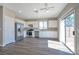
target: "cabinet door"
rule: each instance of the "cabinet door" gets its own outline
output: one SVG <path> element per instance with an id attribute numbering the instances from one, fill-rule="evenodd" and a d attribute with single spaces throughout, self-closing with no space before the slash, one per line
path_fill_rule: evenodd
<path id="1" fill-rule="evenodd" d="M 10 43 L 15 42 L 15 36 L 14 27 L 15 29 L 14 24 L 14 18 L 8 16 L 4 16 L 4 24 L 3 22 L 4 26 L 3 24 L 4 34 L 4 44 L 6 44 Z"/>

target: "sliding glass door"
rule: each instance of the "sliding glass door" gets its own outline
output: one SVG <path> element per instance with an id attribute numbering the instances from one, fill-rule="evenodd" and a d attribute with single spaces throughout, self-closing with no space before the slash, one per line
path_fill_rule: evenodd
<path id="1" fill-rule="evenodd" d="M 75 51 L 74 47 L 75 49 L 74 45 L 75 46 L 74 42 L 75 42 L 74 38 L 75 40 L 75 27 L 74 29 L 75 21 L 75 16 L 74 12 L 70 14 L 65 18 L 65 43 L 67 46 L 71 51 L 75 52 Z"/>

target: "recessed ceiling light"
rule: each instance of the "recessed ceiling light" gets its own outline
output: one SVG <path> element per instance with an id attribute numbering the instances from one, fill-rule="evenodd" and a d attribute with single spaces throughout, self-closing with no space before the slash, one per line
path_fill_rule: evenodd
<path id="1" fill-rule="evenodd" d="M 34 9 L 35 12 L 37 9 Z"/>
<path id="2" fill-rule="evenodd" d="M 17 12 L 22 13 L 22 11 L 20 10 Z"/>
<path id="3" fill-rule="evenodd" d="M 38 13 L 38 10 L 36 9 L 34 9 L 34 12 Z"/>

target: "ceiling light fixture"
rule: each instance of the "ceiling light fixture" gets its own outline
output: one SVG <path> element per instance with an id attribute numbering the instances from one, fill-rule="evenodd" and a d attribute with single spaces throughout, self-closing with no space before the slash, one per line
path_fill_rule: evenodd
<path id="1" fill-rule="evenodd" d="M 49 9 L 55 8 L 53 6 L 49 7 L 47 3 L 44 4 L 45 7 L 40 9 L 34 9 L 34 12 L 37 13 L 40 11 L 42 11 L 46 10 L 47 14 L 49 11 Z"/>

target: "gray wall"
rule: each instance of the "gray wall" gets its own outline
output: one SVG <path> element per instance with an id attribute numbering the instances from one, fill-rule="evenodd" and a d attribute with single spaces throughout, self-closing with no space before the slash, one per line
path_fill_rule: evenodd
<path id="1" fill-rule="evenodd" d="M 79 7 L 77 7 L 75 8 L 75 12 L 76 18 L 75 16 L 76 22 L 76 53 L 79 54 Z"/>
<path id="2" fill-rule="evenodd" d="M 0 46 L 4 45 L 3 44 L 3 8 L 4 7 L 0 6 Z"/>
<path id="3" fill-rule="evenodd" d="M 66 6 L 61 12 L 58 17 L 59 19 L 61 17 L 67 12 L 71 9 L 73 9 L 78 6 L 79 6 L 79 3 L 68 3 Z"/>

